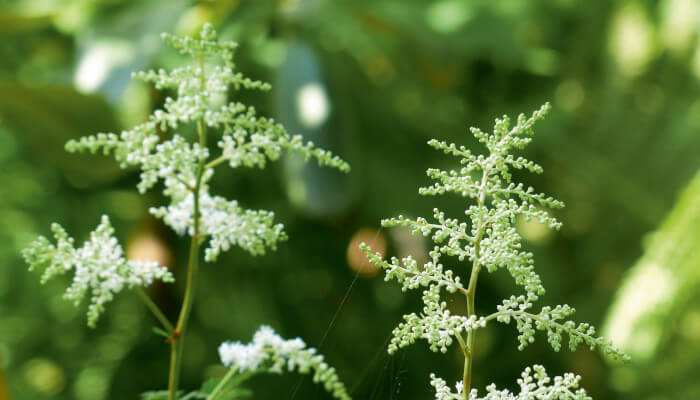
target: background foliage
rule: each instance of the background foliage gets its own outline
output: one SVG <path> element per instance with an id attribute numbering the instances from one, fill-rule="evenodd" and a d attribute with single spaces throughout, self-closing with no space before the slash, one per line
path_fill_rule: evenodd
<path id="1" fill-rule="evenodd" d="M 577 319 L 601 326 L 635 359 L 628 367 L 611 366 L 595 352 L 553 353 L 543 339 L 520 353 L 511 329 L 504 327 L 480 333 L 473 384 L 509 386 L 524 366 L 538 361 L 554 374 L 570 370 L 583 375 L 583 386 L 597 399 L 691 399 L 700 397 L 696 371 L 700 369 L 700 230 L 700 186 L 696 174 L 700 166 L 700 6 L 695 0 L 621 1 L 351 0 L 201 1 L 0 0 L 0 399 L 121 399 L 166 386 L 167 348 L 149 329 L 155 323 L 135 298 L 123 294 L 114 302 L 95 330 L 85 327 L 83 310 L 60 298 L 65 281 L 40 286 L 37 274 L 27 272 L 18 251 L 38 234 L 47 234 L 51 222 L 59 222 L 80 241 L 94 227 L 103 211 L 109 213 L 131 256 L 156 257 L 175 268 L 176 276 L 185 263 L 186 245 L 147 214 L 148 206 L 164 201 L 155 194 L 140 197 L 133 188 L 138 178 L 104 157 L 68 155 L 62 145 L 70 138 L 132 126 L 165 101 L 163 95 L 130 80 L 130 71 L 178 64 L 182 59 L 158 40 L 159 32 L 193 33 L 206 21 L 213 21 L 223 38 L 240 42 L 236 63 L 248 76 L 272 82 L 272 92 L 246 94 L 247 102 L 351 162 L 353 172 L 345 177 L 286 159 L 269 171 L 237 171 L 217 180 L 218 190 L 248 206 L 275 210 L 291 238 L 274 253 L 259 258 L 234 250 L 203 270 L 184 365 L 183 387 L 196 387 L 205 378 L 220 373 L 215 347 L 223 340 L 247 339 L 260 324 L 269 324 L 285 337 L 300 336 L 323 352 L 358 399 L 428 399 L 432 393 L 425 380 L 431 370 L 456 381 L 461 361 L 455 347 L 452 366 L 419 345 L 389 358 L 385 349 L 391 331 L 403 313 L 419 304 L 418 296 L 402 296 L 395 284 L 385 283 L 362 260 L 357 244 L 361 241 L 387 246 L 389 255 L 425 255 L 425 244 L 400 230 L 379 229 L 379 219 L 397 215 L 429 215 L 437 199 L 418 196 L 415 187 L 428 183 L 427 167 L 450 167 L 449 160 L 425 145 L 430 137 L 477 147 L 466 127 L 490 128 L 495 116 L 531 111 L 550 99 L 554 109 L 540 125 L 526 156 L 544 166 L 543 176 L 523 175 L 520 179 L 565 201 L 567 207 L 556 214 L 565 226 L 558 234 L 524 222 L 519 225 L 547 287 L 546 303 L 567 302 L 578 309 Z M 258 398 L 324 398 L 320 388 L 297 378 L 263 376 L 252 381 Z M 482 279 L 477 307 L 488 309 L 514 289 L 503 273 Z M 177 285 L 151 288 L 159 303 L 174 316 L 181 288 Z M 438 200 L 440 208 L 458 210 L 458 197 Z"/>

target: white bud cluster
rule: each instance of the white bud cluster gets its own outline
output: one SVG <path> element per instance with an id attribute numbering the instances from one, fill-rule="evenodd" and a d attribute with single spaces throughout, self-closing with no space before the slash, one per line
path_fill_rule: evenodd
<path id="1" fill-rule="evenodd" d="M 205 251 L 205 260 L 210 262 L 215 260 L 221 252 L 229 250 L 232 245 L 238 246 L 254 255 L 263 255 L 268 247 L 275 251 L 277 242 L 286 240 L 286 235 L 283 230 L 283 224 L 274 224 L 274 212 L 262 210 L 248 210 L 240 207 L 236 201 L 231 201 L 219 196 L 211 196 L 205 192 L 200 195 L 199 201 L 200 219 L 200 231 L 204 236 L 209 238 L 209 246 Z M 154 216 L 163 218 L 164 222 L 179 234 L 194 235 L 194 195 L 190 192 L 181 202 L 165 207 L 153 207 L 150 211 Z"/>
<path id="2" fill-rule="evenodd" d="M 167 268 L 159 265 L 155 262 L 147 262 L 128 260 L 123 257 L 123 249 L 113 236 L 114 230 L 105 214 L 96 230 L 91 233 L 90 238 L 80 249 L 73 248 L 74 241 L 59 224 L 53 224 L 52 228 L 57 243 L 54 245 L 42 235 L 23 250 L 23 256 L 30 269 L 44 269 L 42 283 L 56 276 L 74 270 L 74 278 L 64 297 L 78 304 L 90 291 L 90 304 L 88 308 L 88 325 L 94 326 L 104 310 L 104 305 L 112 300 L 115 294 L 126 288 L 147 287 L 156 279 L 166 282 L 173 282 L 174 278 Z"/>
<path id="3" fill-rule="evenodd" d="M 527 345 L 534 342 L 534 336 L 537 330 L 546 332 L 548 341 L 555 351 L 559 351 L 562 347 L 563 333 L 569 336 L 569 349 L 574 352 L 580 343 L 584 343 L 592 349 L 598 348 L 612 358 L 628 361 L 630 356 L 621 351 L 605 338 L 596 336 L 596 329 L 588 323 L 576 323 L 568 319 L 576 310 L 566 304 L 553 307 L 545 306 L 536 315 L 527 311 L 534 305 L 526 297 L 527 296 L 512 296 L 497 307 L 497 312 L 486 317 L 486 321 L 493 319 L 506 324 L 515 321 L 518 332 L 519 349 L 523 350 Z"/>
<path id="4" fill-rule="evenodd" d="M 498 390 L 495 385 L 489 385 L 486 389 L 486 393 L 482 398 L 476 389 L 470 391 L 469 400 L 593 400 L 586 393 L 584 389 L 579 389 L 580 376 L 570 373 L 566 373 L 562 376 L 549 377 L 544 367 L 537 365 L 525 369 L 517 381 L 520 387 L 520 393 L 513 393 L 506 389 Z M 457 382 L 454 393 L 444 380 L 431 373 L 431 384 L 436 391 L 435 400 L 464 400 L 462 382 Z"/>
<path id="5" fill-rule="evenodd" d="M 222 364 L 229 368 L 236 369 L 237 374 L 249 371 L 279 373 L 298 371 L 303 374 L 313 373 L 314 382 L 322 384 L 326 390 L 339 400 L 351 400 L 344 386 L 339 380 L 334 368 L 329 366 L 321 355 L 313 348 L 307 348 L 305 342 L 300 338 L 286 340 L 275 333 L 273 329 L 267 326 L 261 326 L 250 343 L 246 344 L 239 342 L 223 342 L 219 348 L 219 354 Z"/>

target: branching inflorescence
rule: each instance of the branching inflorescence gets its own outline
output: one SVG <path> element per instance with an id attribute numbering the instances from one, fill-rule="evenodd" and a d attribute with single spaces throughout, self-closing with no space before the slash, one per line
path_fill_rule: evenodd
<path id="1" fill-rule="evenodd" d="M 85 296 L 90 290 L 90 304 L 88 308 L 88 325 L 94 326 L 104 309 L 105 304 L 112 300 L 114 295 L 126 287 L 132 288 L 149 286 L 156 279 L 166 282 L 173 282 L 174 278 L 167 268 L 159 265 L 155 262 L 146 262 L 124 259 L 123 250 L 116 240 L 109 218 L 105 214 L 100 224 L 81 248 L 75 249 L 73 245 L 74 241 L 59 224 L 53 224 L 52 228 L 57 244 L 53 245 L 44 236 L 40 237 L 24 250 L 23 254 L 31 269 L 39 268 L 44 270 L 41 280 L 43 283 L 55 276 L 63 274 L 71 270 L 75 271 L 73 282 L 64 296 L 78 304 Z"/>
<path id="2" fill-rule="evenodd" d="M 140 171 L 139 192 L 143 193 L 160 183 L 170 204 L 151 208 L 150 212 L 179 234 L 191 236 L 190 253 L 186 276 L 186 290 L 177 323 L 172 325 L 154 303 L 141 291 L 140 296 L 162 324 L 171 346 L 171 360 L 168 392 L 150 392 L 145 398 L 174 400 L 179 396 L 178 385 L 185 333 L 191 310 L 198 272 L 200 247 L 206 242 L 204 260 L 211 263 L 223 252 L 237 246 L 254 255 L 261 255 L 287 238 L 282 224 L 276 223 L 272 211 L 246 209 L 234 200 L 211 194 L 209 186 L 217 166 L 228 164 L 231 168 L 246 167 L 264 168 L 268 161 L 276 161 L 285 151 L 300 154 L 308 161 L 313 158 L 321 165 L 349 172 L 349 165 L 340 158 L 297 135 L 291 135 L 274 120 L 259 116 L 254 108 L 238 102 L 226 102 L 229 91 L 242 89 L 269 90 L 268 84 L 252 80 L 235 71 L 233 56 L 237 44 L 218 40 L 213 27 L 207 23 L 198 38 L 163 35 L 163 39 L 182 54 L 190 56 L 194 63 L 179 68 L 135 73 L 134 78 L 154 84 L 157 89 L 172 91 L 176 96 L 166 98 L 162 109 L 155 110 L 147 121 L 121 133 L 102 133 L 67 142 L 66 151 L 112 154 L 122 168 L 137 167 Z M 72 269 L 76 276 L 65 297 L 78 302 L 88 290 L 92 294 L 87 319 L 93 327 L 105 306 L 121 289 L 149 285 L 156 279 L 172 283 L 173 275 L 164 266 L 124 259 L 122 250 L 115 238 L 107 216 L 82 249 L 74 249 L 72 239 L 58 224 L 52 227 L 58 244 L 54 245 L 41 236 L 23 252 L 30 268 L 45 268 L 42 281 Z M 281 342 L 265 328 L 258 334 L 267 340 L 260 351 L 276 350 L 278 354 L 269 356 L 275 371 L 281 371 L 279 363 L 285 357 L 290 370 L 294 367 L 304 373 L 312 367 L 316 379 L 338 398 L 347 399 L 344 387 L 335 374 L 313 351 L 299 348 L 299 341 Z M 231 393 L 224 396 L 220 389 L 230 384 L 231 376 L 243 371 L 240 364 L 225 362 L 232 370 L 220 383 L 217 393 L 208 390 L 191 393 L 184 398 L 233 398 Z M 177 133 L 184 126 L 194 126 L 196 134 Z"/>
<path id="3" fill-rule="evenodd" d="M 325 363 L 322 355 L 317 354 L 316 349 L 307 347 L 304 341 L 300 338 L 285 340 L 278 335 L 269 326 L 262 326 L 254 335 L 252 342 L 245 344 L 238 342 L 225 342 L 220 345 L 219 352 L 222 363 L 232 371 L 254 373 L 262 372 L 281 373 L 285 371 L 291 372 L 296 371 L 303 374 L 313 373 L 313 381 L 322 383 L 325 389 L 335 397 L 341 400 L 351 400 L 345 388 L 338 378 L 334 368 L 330 367 Z"/>
<path id="4" fill-rule="evenodd" d="M 463 399 L 481 399 L 470 385 L 476 331 L 494 320 L 507 324 L 515 320 L 520 350 L 534 341 L 536 330 L 546 331 L 549 342 L 556 351 L 560 350 L 563 335 L 567 335 L 570 350 L 575 350 L 581 342 L 593 349 L 599 348 L 608 355 L 624 360 L 628 357 L 603 338 L 595 337 L 595 329 L 587 323 L 577 324 L 567 318 L 576 311 L 570 306 L 543 307 L 539 313 L 530 312 L 534 302 L 546 291 L 534 267 L 533 254 L 522 249 L 521 238 L 515 227 L 516 218 L 520 216 L 557 229 L 562 225 L 545 208 L 563 208 L 563 203 L 522 184 L 512 182 L 511 169 L 522 169 L 541 174 L 542 168 L 532 161 L 512 155 L 512 151 L 522 149 L 532 140 L 534 123 L 547 113 L 550 104 L 546 104 L 528 117 L 521 113 L 513 127 L 508 116 L 496 120 L 493 134 L 471 127 L 471 132 L 488 151 L 487 155 L 475 154 L 463 146 L 432 140 L 427 143 L 435 149 L 460 159 L 460 170 L 427 169 L 427 174 L 436 183 L 418 190 L 421 195 L 432 196 L 452 192 L 471 200 L 465 211 L 466 221 L 447 217 L 443 211 L 434 209 L 433 221 L 420 217 L 413 219 L 402 216 L 381 221 L 384 227 L 407 227 L 414 234 L 429 237 L 434 244 L 428 261 L 421 267 L 413 257 L 384 259 L 380 253 L 373 253 L 367 244 L 361 246 L 372 263 L 386 271 L 385 280 L 396 279 L 402 286 L 402 290 L 423 288 L 423 312 L 408 314 L 395 330 L 388 348 L 390 354 L 421 339 L 426 340 L 431 350 L 445 352 L 454 341 L 458 342 L 465 358 L 463 377 L 452 392 L 442 379 L 432 376 L 431 384 L 436 388 L 436 400 Z M 579 378 L 571 374 L 551 380 L 541 366 L 526 369 L 519 381 L 522 389 L 518 395 L 489 386 L 485 399 L 587 399 L 584 390 L 577 389 Z M 508 298 L 490 315 L 477 315 L 474 306 L 478 275 L 482 269 L 492 272 L 505 268 L 525 294 Z M 443 299 L 444 291 L 461 293 L 467 298 L 465 314 L 452 314 Z M 449 269 L 440 262 L 443 255 L 452 256 L 471 265 L 468 283 L 464 285 L 460 277 L 462 269 Z"/>

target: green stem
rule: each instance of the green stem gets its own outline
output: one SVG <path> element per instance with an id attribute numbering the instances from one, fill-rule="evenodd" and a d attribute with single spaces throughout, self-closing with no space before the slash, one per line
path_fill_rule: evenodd
<path id="1" fill-rule="evenodd" d="M 474 330 L 468 330 L 465 348 L 463 351 L 465 358 L 463 370 L 463 388 L 464 400 L 469 400 L 469 395 L 471 388 L 471 381 L 475 342 L 475 334 Z M 478 274 L 479 269 L 475 268 L 472 271 L 469 288 L 466 293 L 467 309 L 467 316 L 468 318 L 475 314 L 474 309 L 474 293 L 476 286 L 476 277 Z"/>
<path id="2" fill-rule="evenodd" d="M 456 338 L 464 355 L 466 356 L 467 350 L 467 346 L 461 333 L 455 335 Z"/>
<path id="3" fill-rule="evenodd" d="M 465 358 L 463 374 L 464 400 L 469 400 L 469 395 L 471 388 L 471 380 L 473 361 L 475 342 L 475 330 L 469 330 L 467 335 L 466 348 L 464 351 Z M 469 286 L 466 293 L 467 307 L 467 316 L 468 318 L 475 314 L 475 309 L 474 305 L 476 285 L 478 279 L 478 275 L 481 268 L 480 263 L 473 266 L 470 278 Z M 478 250 L 478 243 L 476 247 Z"/>
<path id="4" fill-rule="evenodd" d="M 234 377 L 239 367 L 233 367 L 235 368 L 230 368 L 226 375 L 222 379 L 207 398 L 207 400 L 215 400 L 216 398 L 223 389 L 229 380 Z"/>
<path id="5" fill-rule="evenodd" d="M 227 158 L 223 156 L 220 156 L 215 159 L 204 165 L 204 166 L 205 169 L 209 169 L 214 167 L 226 161 L 228 159 Z"/>
<path id="6" fill-rule="evenodd" d="M 177 398 L 178 376 L 176 372 L 178 358 L 177 357 L 178 348 L 177 344 L 177 340 L 173 337 L 170 342 L 171 351 L 170 352 L 169 380 L 168 387 L 168 400 L 176 400 Z"/>
<path id="7" fill-rule="evenodd" d="M 467 305 L 467 319 L 475 314 L 475 294 L 478 278 L 482 265 L 480 258 L 481 249 L 480 244 L 486 227 L 484 221 L 478 221 L 479 227 L 474 240 L 474 253 L 475 257 L 470 276 L 468 287 L 465 293 Z M 464 400 L 469 400 L 471 388 L 471 380 L 473 363 L 475 346 L 475 330 L 469 330 L 467 335 L 464 366 L 463 375 L 463 394 Z M 484 206 L 486 199 L 486 185 L 489 174 L 489 169 L 484 169 L 481 180 L 479 197 L 476 199 L 479 207 Z"/>
<path id="8" fill-rule="evenodd" d="M 199 205 L 198 196 L 195 196 L 195 233 L 192 237 L 189 262 L 187 272 L 187 280 L 184 299 L 174 334 L 171 350 L 171 361 L 169 381 L 169 400 L 177 400 L 177 394 L 184 343 L 185 334 L 193 302 L 197 276 L 198 272 L 199 228 Z"/>
<path id="9" fill-rule="evenodd" d="M 150 298 L 144 291 L 142 288 L 136 288 L 136 291 L 139 297 L 145 304 L 153 314 L 159 321 L 165 330 L 172 336 L 175 330 L 173 326 L 165 316 L 160 309 Z"/>
<path id="10" fill-rule="evenodd" d="M 194 231 L 192 235 L 188 264 L 186 285 L 184 298 L 171 344 L 171 358 L 169 374 L 169 400 L 178 400 L 178 388 L 184 344 L 185 335 L 193 303 L 198 273 L 201 230 L 200 194 L 205 166 L 205 160 L 200 159 L 197 168 L 195 185 L 193 189 L 194 202 L 193 219 Z M 206 135 L 206 126 L 200 118 L 197 122 L 197 130 L 200 146 L 205 149 L 207 144 Z M 205 90 L 206 81 L 203 62 L 200 58 L 199 62 L 201 72 L 200 77 L 202 89 Z"/>

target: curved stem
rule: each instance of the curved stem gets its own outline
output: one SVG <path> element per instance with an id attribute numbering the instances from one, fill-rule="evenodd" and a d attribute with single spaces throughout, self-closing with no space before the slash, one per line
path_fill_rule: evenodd
<path id="1" fill-rule="evenodd" d="M 142 288 L 138 287 L 136 289 L 138 296 L 145 304 L 153 314 L 159 321 L 165 330 L 171 335 L 173 335 L 175 329 L 159 308 L 144 291 Z"/>
<path id="2" fill-rule="evenodd" d="M 216 398 L 223 389 L 228 381 L 234 376 L 238 370 L 238 366 L 233 368 L 230 368 L 226 375 L 224 376 L 211 393 L 207 398 L 207 400 L 215 400 Z"/>

